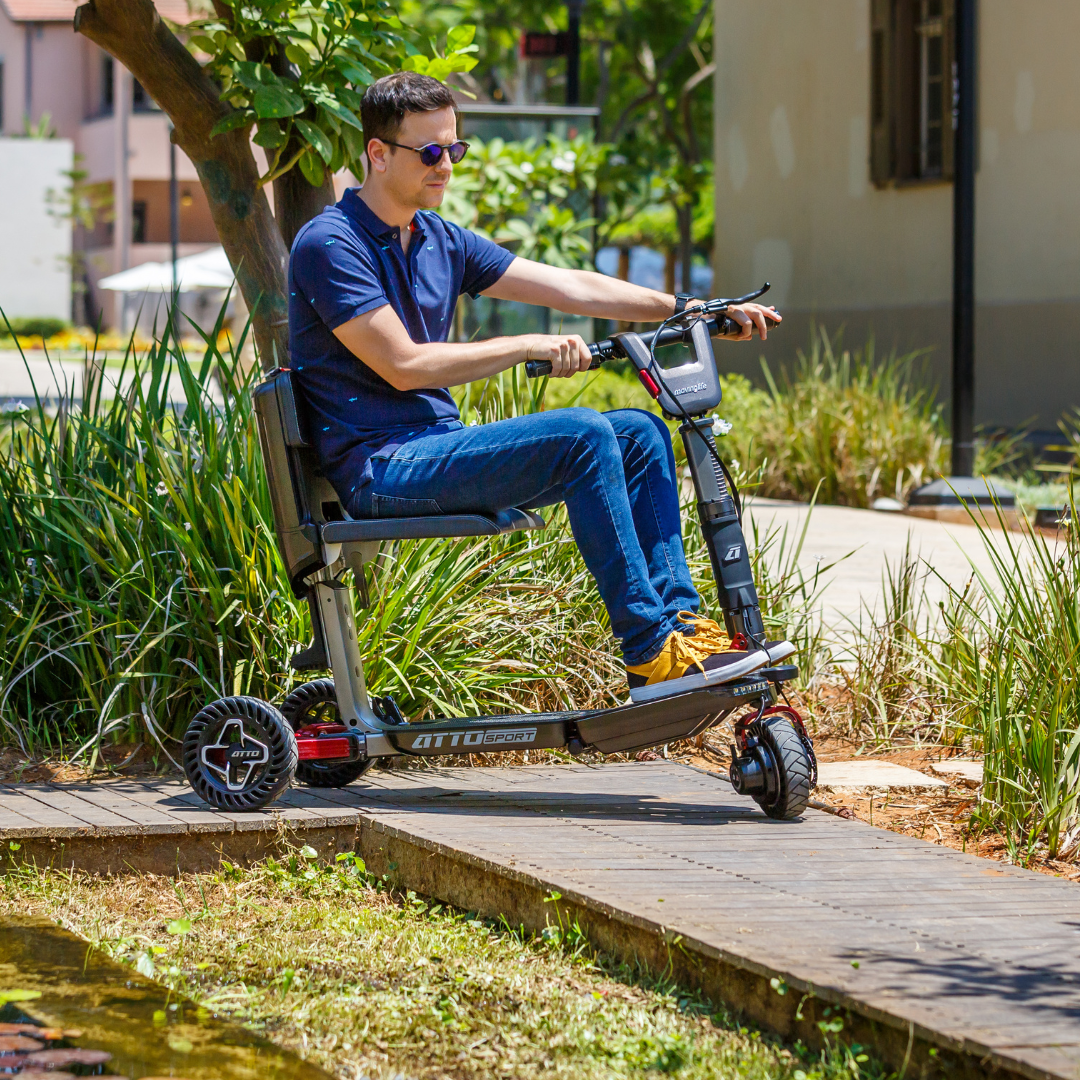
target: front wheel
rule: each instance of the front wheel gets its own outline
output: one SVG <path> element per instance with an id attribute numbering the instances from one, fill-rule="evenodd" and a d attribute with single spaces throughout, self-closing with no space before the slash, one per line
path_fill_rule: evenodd
<path id="1" fill-rule="evenodd" d="M 807 807 L 812 781 L 812 764 L 805 745 L 790 720 L 778 715 L 754 721 L 746 728 L 747 751 L 733 760 L 730 774 L 733 787 L 739 794 L 749 794 L 769 817 L 779 820 L 789 820 L 799 817 Z"/>
<path id="2" fill-rule="evenodd" d="M 195 793 L 214 808 L 230 811 L 259 810 L 279 798 L 289 786 L 297 766 L 298 752 L 293 731 L 280 712 L 270 704 L 255 698 L 238 696 L 218 700 L 200 710 L 189 725 L 184 737 L 182 754 L 185 774 Z"/>
<path id="3" fill-rule="evenodd" d="M 319 679 L 303 684 L 292 691 L 282 702 L 281 713 L 294 732 L 317 723 L 341 723 L 333 679 Z M 357 761 L 299 761 L 296 771 L 296 779 L 307 786 L 324 788 L 345 786 L 359 778 L 374 764 L 375 758 L 364 758 Z"/>

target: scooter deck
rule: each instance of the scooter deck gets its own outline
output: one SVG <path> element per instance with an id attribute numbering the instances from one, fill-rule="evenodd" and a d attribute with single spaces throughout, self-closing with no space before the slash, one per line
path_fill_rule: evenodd
<path id="1" fill-rule="evenodd" d="M 792 667 L 766 670 L 743 679 L 713 687 L 702 688 L 655 701 L 622 705 L 611 709 L 500 716 L 415 723 L 386 728 L 382 733 L 400 754 L 429 757 L 478 752 L 487 753 L 521 749 L 559 749 L 575 742 L 609 753 L 643 749 L 695 735 L 736 708 L 757 701 L 770 694 L 770 683 L 792 679 L 798 670 Z"/>

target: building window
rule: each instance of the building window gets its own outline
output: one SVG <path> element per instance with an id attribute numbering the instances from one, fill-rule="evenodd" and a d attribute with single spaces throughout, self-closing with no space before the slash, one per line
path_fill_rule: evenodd
<path id="1" fill-rule="evenodd" d="M 100 112 L 105 115 L 109 115 L 113 112 L 114 102 L 114 62 L 111 56 L 102 57 L 101 106 Z"/>
<path id="2" fill-rule="evenodd" d="M 871 117 L 871 171 L 874 184 L 929 182 L 951 179 L 952 169 L 955 93 L 955 59 L 953 21 L 953 0 L 872 0 L 870 109 Z"/>
<path id="3" fill-rule="evenodd" d="M 143 200 L 135 200 L 132 204 L 132 243 L 138 244 L 147 243 L 147 202 Z"/>

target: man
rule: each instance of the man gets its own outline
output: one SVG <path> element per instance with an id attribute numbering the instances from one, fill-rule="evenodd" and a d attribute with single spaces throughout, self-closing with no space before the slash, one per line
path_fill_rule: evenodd
<path id="1" fill-rule="evenodd" d="M 455 104 L 446 86 L 427 76 L 404 71 L 378 80 L 363 95 L 362 117 L 369 167 L 364 185 L 308 223 L 297 235 L 290 259 L 290 358 L 311 412 L 316 446 L 328 478 L 353 517 L 412 516 L 565 504 L 576 541 L 608 609 L 612 630 L 621 644 L 632 697 L 650 697 L 741 677 L 770 660 L 764 649 L 736 649 L 718 623 L 696 615 L 700 604 L 686 565 L 681 536 L 676 469 L 668 430 L 659 418 L 645 411 L 569 408 L 465 428 L 446 388 L 489 377 L 530 359 L 551 361 L 553 378 L 571 377 L 591 364 L 587 344 L 577 335 L 532 334 L 467 343 L 446 343 L 457 301 L 462 293 L 548 306 L 565 312 L 630 322 L 660 321 L 674 313 L 678 298 L 599 274 L 561 269 L 526 260 L 434 214 L 467 144 L 457 141 Z M 741 339 L 767 335 L 767 319 L 781 321 L 774 309 L 748 304 L 728 312 L 742 326 Z"/>

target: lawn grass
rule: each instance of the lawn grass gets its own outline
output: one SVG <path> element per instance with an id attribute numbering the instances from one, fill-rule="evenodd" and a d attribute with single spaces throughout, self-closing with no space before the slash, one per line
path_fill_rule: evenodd
<path id="1" fill-rule="evenodd" d="M 319 867 L 304 849 L 286 860 L 175 879 L 149 875 L 101 878 L 55 871 L 20 870 L 0 879 L 0 912 L 45 914 L 92 941 L 115 958 L 136 966 L 223 1016 L 246 1023 L 340 1077 L 582 1078 L 670 1076 L 750 1080 L 857 1080 L 884 1075 L 859 1049 L 834 1048 L 820 1055 L 782 1043 L 739 1022 L 739 1017 L 672 983 L 593 954 L 579 934 L 559 934 L 554 906 L 550 931 L 536 937 L 388 889 L 350 858 L 333 867 Z"/>

